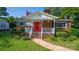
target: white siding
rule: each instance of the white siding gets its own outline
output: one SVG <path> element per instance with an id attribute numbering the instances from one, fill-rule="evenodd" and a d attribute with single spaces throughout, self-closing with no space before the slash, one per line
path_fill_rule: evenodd
<path id="1" fill-rule="evenodd" d="M 5 21 L 0 21 L 0 30 L 7 29 L 9 29 L 9 23 Z"/>
<path id="2" fill-rule="evenodd" d="M 31 29 L 30 27 L 25 27 L 25 33 L 29 33 Z"/>

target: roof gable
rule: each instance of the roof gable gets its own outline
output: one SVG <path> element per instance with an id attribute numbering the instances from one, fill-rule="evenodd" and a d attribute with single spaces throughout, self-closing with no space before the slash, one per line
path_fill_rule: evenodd
<path id="1" fill-rule="evenodd" d="M 48 19 L 46 20 L 51 19 L 55 19 L 59 17 L 57 17 L 46 13 L 40 12 L 35 12 L 37 13 L 33 13 L 27 16 L 26 15 L 26 19 L 34 19 L 32 20 L 36 19 L 40 20 L 44 19 Z"/>

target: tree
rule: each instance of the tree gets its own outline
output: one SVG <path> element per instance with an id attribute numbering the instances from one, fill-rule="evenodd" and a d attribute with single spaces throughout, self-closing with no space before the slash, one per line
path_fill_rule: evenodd
<path id="1" fill-rule="evenodd" d="M 73 8 L 75 7 L 47 7 L 44 9 L 49 9 L 50 10 L 52 15 L 59 16 L 61 18 L 65 18 L 65 17 L 69 19 L 71 17 L 73 19 L 74 23 L 74 27 L 79 28 L 79 8 L 77 7 Z"/>
<path id="2" fill-rule="evenodd" d="M 14 22 L 15 22 L 15 18 L 13 16 L 9 16 L 7 19 L 7 21 L 11 23 Z"/>
<path id="3" fill-rule="evenodd" d="M 13 28 L 16 26 L 15 23 L 15 18 L 13 16 L 9 16 L 7 19 L 7 20 L 10 24 L 10 27 Z"/>
<path id="4" fill-rule="evenodd" d="M 0 7 L 0 17 L 6 16 L 10 15 L 7 13 L 7 8 L 5 7 Z"/>
<path id="5" fill-rule="evenodd" d="M 69 16 L 70 18 L 70 16 L 74 18 L 76 16 L 79 14 L 79 8 L 74 7 L 76 8 L 70 7 L 65 7 L 67 8 L 62 8 L 62 11 L 60 16 L 62 17 L 67 16 Z"/>
<path id="6" fill-rule="evenodd" d="M 65 7 L 67 8 L 62 8 L 61 17 L 64 18 L 62 17 L 67 16 L 67 18 L 72 17 L 72 18 L 74 22 L 74 27 L 79 28 L 79 8 L 77 7 L 73 8 L 75 7 Z"/>
<path id="7" fill-rule="evenodd" d="M 7 12 L 7 8 L 5 7 L 0 7 L 0 20 L 7 20 L 7 17 L 5 17 L 9 15 Z"/>
<path id="8" fill-rule="evenodd" d="M 45 9 L 51 10 L 50 11 L 51 14 L 56 16 L 60 16 L 62 8 L 60 7 L 46 7 Z"/>

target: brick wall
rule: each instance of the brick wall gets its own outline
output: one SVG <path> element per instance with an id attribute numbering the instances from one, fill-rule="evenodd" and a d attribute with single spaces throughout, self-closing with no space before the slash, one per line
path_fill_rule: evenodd
<path id="1" fill-rule="evenodd" d="M 52 21 L 43 21 L 43 28 L 52 28 L 53 24 L 52 26 Z"/>
<path id="2" fill-rule="evenodd" d="M 20 26 L 16 26 L 16 30 L 19 31 L 25 27 Z"/>

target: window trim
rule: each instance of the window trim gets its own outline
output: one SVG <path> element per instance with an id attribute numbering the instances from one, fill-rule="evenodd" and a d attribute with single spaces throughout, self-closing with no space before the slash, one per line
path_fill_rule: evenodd
<path id="1" fill-rule="evenodd" d="M 67 23 L 65 22 L 57 22 L 56 25 L 57 23 L 56 28 L 67 28 L 66 24 L 67 26 Z M 61 24 L 63 26 L 58 26 L 58 24 Z"/>
<path id="2" fill-rule="evenodd" d="M 24 26 L 24 22 L 19 22 L 20 27 L 21 26 Z"/>

